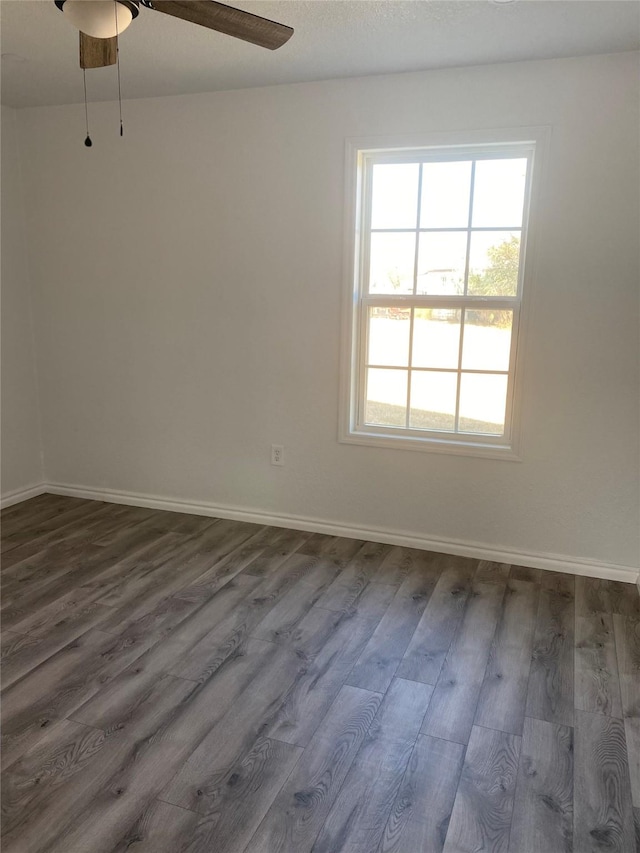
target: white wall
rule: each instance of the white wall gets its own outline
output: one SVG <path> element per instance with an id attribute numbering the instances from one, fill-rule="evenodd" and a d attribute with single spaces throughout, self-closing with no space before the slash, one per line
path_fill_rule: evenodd
<path id="1" fill-rule="evenodd" d="M 124 138 L 119 139 L 116 104 L 90 105 L 94 148 L 85 150 L 82 106 L 25 110 L 20 113 L 33 284 L 36 297 L 47 471 L 50 482 L 135 492 L 404 531 L 426 537 L 480 542 L 530 554 L 554 554 L 627 566 L 638 566 L 638 58 L 637 54 L 501 65 L 126 102 Z M 526 358 L 523 463 L 343 445 L 337 442 L 342 271 L 345 138 L 349 136 L 518 126 L 551 125 L 552 137 L 540 219 L 536 277 Z M 270 443 L 285 445 L 286 468 L 269 465 Z"/>
<path id="2" fill-rule="evenodd" d="M 2 106 L 1 207 L 2 236 L 1 257 L 1 384 L 2 394 L 1 417 L 1 486 L 3 498 L 37 485 L 43 481 L 37 387 L 35 368 L 34 343 L 29 287 L 21 169 L 18 153 L 16 111 Z"/>

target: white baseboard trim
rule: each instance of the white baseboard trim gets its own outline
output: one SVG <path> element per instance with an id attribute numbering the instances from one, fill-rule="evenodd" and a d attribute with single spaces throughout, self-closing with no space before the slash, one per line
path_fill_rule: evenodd
<path id="1" fill-rule="evenodd" d="M 472 541 L 433 538 L 405 531 L 390 530 L 377 527 L 360 527 L 305 516 L 272 514 L 253 509 L 165 498 L 144 494 L 106 489 L 87 488 L 52 482 L 43 491 L 82 498 L 241 521 L 378 542 L 498 562 L 619 581 L 640 584 L 639 568 L 540 552 L 524 552 Z"/>
<path id="2" fill-rule="evenodd" d="M 24 488 L 15 490 L 2 494 L 0 498 L 0 508 L 4 509 L 29 499 L 45 493 L 49 491 L 48 487 L 46 483 L 40 483 Z"/>

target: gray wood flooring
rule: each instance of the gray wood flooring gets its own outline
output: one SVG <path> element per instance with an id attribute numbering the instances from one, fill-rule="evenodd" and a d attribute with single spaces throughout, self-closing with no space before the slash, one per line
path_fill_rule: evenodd
<path id="1" fill-rule="evenodd" d="M 640 604 L 635 586 L 259 525 L 44 495 L 2 512 L 2 850 L 6 853 L 482 853 L 640 853 Z"/>

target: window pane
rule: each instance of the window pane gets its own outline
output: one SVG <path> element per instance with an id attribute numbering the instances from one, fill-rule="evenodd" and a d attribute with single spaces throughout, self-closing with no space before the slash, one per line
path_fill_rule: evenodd
<path id="1" fill-rule="evenodd" d="M 412 293 L 415 259 L 415 233 L 371 233 L 369 293 Z"/>
<path id="2" fill-rule="evenodd" d="M 403 370 L 395 370 L 367 369 L 367 392 L 366 397 L 365 420 L 367 424 L 406 427 L 407 371 Z"/>
<path id="3" fill-rule="evenodd" d="M 399 366 L 408 366 L 411 309 L 395 307 L 376 307 L 369 310 L 368 364 Z"/>
<path id="4" fill-rule="evenodd" d="M 457 368 L 459 356 L 461 310 L 446 308 L 421 308 L 415 309 L 414 322 L 412 362 L 414 367 L 445 368 Z"/>
<path id="5" fill-rule="evenodd" d="M 455 416 L 457 381 L 457 375 L 452 373 L 428 372 L 422 372 L 412 371 L 411 386 L 410 427 L 416 429 L 453 430 L 455 423 Z"/>
<path id="6" fill-rule="evenodd" d="M 371 227 L 375 229 L 398 228 L 415 228 L 417 219 L 419 164 L 381 164 L 373 166 L 372 213 L 372 222 Z"/>
<path id="7" fill-rule="evenodd" d="M 527 159 L 480 160 L 476 162 L 472 227 L 517 228 L 522 225 Z"/>
<path id="8" fill-rule="evenodd" d="M 473 310 L 467 309 L 465 313 L 462 368 L 470 370 L 487 370 L 508 371 L 510 355 L 513 312 L 505 310 Z"/>
<path id="9" fill-rule="evenodd" d="M 463 293 L 466 260 L 467 234 L 463 232 L 432 232 L 420 234 L 417 285 L 417 293 L 433 295 L 454 295 Z"/>
<path id="10" fill-rule="evenodd" d="M 468 289 L 468 294 L 488 296 L 515 296 L 517 292 L 520 251 L 520 232 L 494 231 L 496 232 L 473 232 L 471 236 Z"/>
<path id="11" fill-rule="evenodd" d="M 463 374 L 461 380 L 459 422 L 459 431 L 463 432 L 501 435 L 504 431 L 507 385 L 507 377 L 499 375 Z"/>
<path id="12" fill-rule="evenodd" d="M 428 163 L 423 164 L 420 228 L 455 228 L 468 226 L 470 194 L 471 161 Z"/>

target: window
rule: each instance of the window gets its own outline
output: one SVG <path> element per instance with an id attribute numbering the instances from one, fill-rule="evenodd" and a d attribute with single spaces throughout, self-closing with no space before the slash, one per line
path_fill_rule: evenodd
<path id="1" fill-rule="evenodd" d="M 523 275 L 534 142 L 514 142 L 466 147 L 356 150 L 357 164 L 355 231 L 350 304 L 350 374 L 345 399 L 343 440 L 365 443 L 514 457 L 516 370 L 522 303 Z"/>

